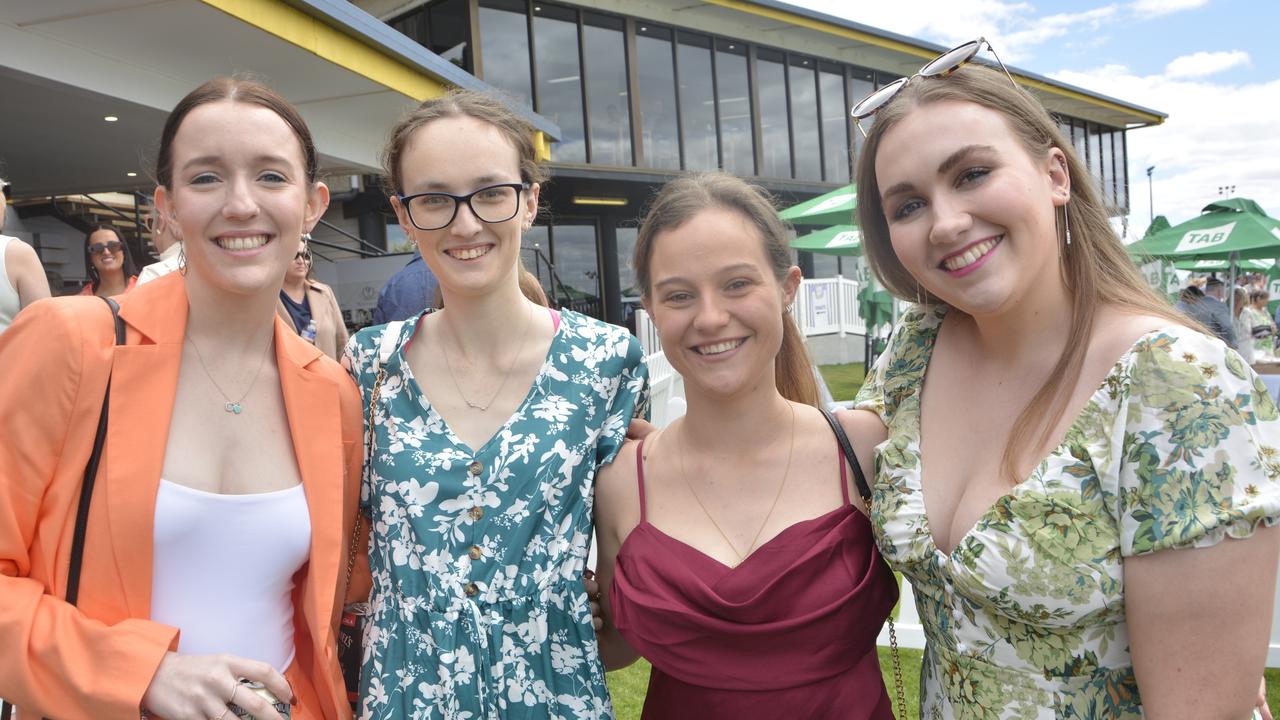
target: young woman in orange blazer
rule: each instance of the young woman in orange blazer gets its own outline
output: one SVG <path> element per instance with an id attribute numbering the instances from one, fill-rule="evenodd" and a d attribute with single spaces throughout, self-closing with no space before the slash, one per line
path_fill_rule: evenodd
<path id="1" fill-rule="evenodd" d="M 0 612 L 0 696 L 16 703 L 23 717 L 195 720 L 233 719 L 232 702 L 261 720 L 277 720 L 275 709 L 239 683 L 242 678 L 259 682 L 292 706 L 292 718 L 349 718 L 350 712 L 336 658 L 335 638 L 360 473 L 362 425 L 358 394 L 344 371 L 275 316 L 279 288 L 303 233 L 310 230 L 328 205 L 327 189 L 316 180 L 316 157 L 309 133 L 294 109 L 272 91 L 254 83 L 225 79 L 204 84 L 182 100 L 166 122 L 158 159 L 156 205 L 185 241 L 186 268 L 118 298 L 127 342 L 116 348 L 110 314 L 98 297 L 43 300 L 25 310 L 0 342 Z M 77 501 L 109 378 L 109 428 L 88 516 L 78 604 L 64 602 Z"/>

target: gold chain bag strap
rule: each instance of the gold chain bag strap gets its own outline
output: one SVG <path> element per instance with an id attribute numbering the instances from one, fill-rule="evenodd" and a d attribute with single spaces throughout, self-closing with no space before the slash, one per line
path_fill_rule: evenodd
<path id="1" fill-rule="evenodd" d="M 856 486 L 869 516 L 872 504 L 871 491 L 859 464 L 849 439 L 843 428 L 831 412 L 824 408 L 819 408 L 834 432 L 845 458 L 853 470 Z M 908 718 L 903 684 L 901 662 L 898 647 L 895 625 L 891 616 L 886 619 L 888 624 L 896 699 L 897 700 L 898 718 Z"/>
<path id="2" fill-rule="evenodd" d="M 354 711 L 359 703 L 359 678 L 363 655 L 362 648 L 363 626 L 369 610 L 367 603 L 354 603 L 344 607 L 338 637 L 339 661 L 347 691 L 348 699 Z M 369 397 L 365 427 L 366 442 L 365 447 L 364 472 L 366 477 L 371 468 L 375 443 L 375 412 L 386 373 L 385 366 L 398 341 L 403 321 L 387 323 L 381 336 L 375 367 L 376 371 L 375 381 Z M 345 588 L 349 591 L 362 533 L 364 518 L 357 503 L 347 561 Z"/>

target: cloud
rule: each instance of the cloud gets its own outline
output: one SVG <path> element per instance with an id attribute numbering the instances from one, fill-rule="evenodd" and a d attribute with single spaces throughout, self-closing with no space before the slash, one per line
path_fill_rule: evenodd
<path id="1" fill-rule="evenodd" d="M 1236 50 L 1225 52 L 1198 52 L 1176 58 L 1167 65 L 1165 71 L 1165 76 L 1173 78 L 1195 78 L 1206 77 L 1224 71 L 1233 67 L 1250 64 L 1250 56 L 1245 51 Z"/>
<path id="2" fill-rule="evenodd" d="M 1188 77 L 1167 72 L 1156 75 L 1139 75 L 1123 65 L 1109 65 L 1089 70 L 1049 73 L 1055 79 L 1166 112 L 1170 116 L 1163 125 L 1131 131 L 1127 134 L 1130 189 L 1130 237 L 1140 236 L 1148 224 L 1150 209 L 1145 167 L 1155 166 L 1152 188 L 1155 214 L 1165 214 L 1175 224 L 1196 216 L 1204 205 L 1217 199 L 1219 186 L 1235 185 L 1236 195 L 1254 199 L 1274 216 L 1280 217 L 1280 166 L 1269 160 L 1280 156 L 1280 134 L 1275 132 L 1275 118 L 1280 116 L 1280 78 L 1244 85 L 1211 82 L 1202 77 Z"/>
<path id="3" fill-rule="evenodd" d="M 1199 8 L 1208 4 L 1209 0 L 1137 0 L 1130 5 L 1130 9 L 1134 15 L 1143 18 L 1151 18 Z"/>

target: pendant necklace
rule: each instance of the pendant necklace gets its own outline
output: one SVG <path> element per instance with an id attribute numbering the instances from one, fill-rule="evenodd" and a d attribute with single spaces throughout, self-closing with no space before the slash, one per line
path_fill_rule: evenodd
<path id="1" fill-rule="evenodd" d="M 224 409 L 227 413 L 238 415 L 242 413 L 242 402 L 251 391 L 257 380 L 265 363 L 266 358 L 272 345 L 270 337 L 256 371 L 248 387 L 238 400 L 234 400 L 224 391 L 210 372 L 194 339 L 188 335 L 185 339 L 190 343 L 205 374 L 225 400 Z"/>
<path id="2" fill-rule="evenodd" d="M 474 402 L 467 397 L 462 390 L 453 369 L 447 345 L 442 342 L 442 349 L 448 371 L 451 379 L 459 396 L 469 408 L 484 412 L 492 405 L 505 386 L 523 351 L 532 322 L 533 312 L 531 304 L 518 348 L 500 382 L 497 388 L 486 403 L 482 404 Z M 455 343 L 458 337 L 454 334 Z"/>

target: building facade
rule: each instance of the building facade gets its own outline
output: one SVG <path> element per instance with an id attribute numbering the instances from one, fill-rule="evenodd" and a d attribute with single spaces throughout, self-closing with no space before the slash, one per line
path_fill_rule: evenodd
<path id="1" fill-rule="evenodd" d="M 665 0 L 572 2 L 529 0 L 356 0 L 356 4 L 419 44 L 504 93 L 511 103 L 555 122 L 561 133 L 550 149 L 551 183 L 542 191 L 547 210 L 527 238 L 526 263 L 554 295 L 591 314 L 616 322 L 624 321 L 638 295 L 630 262 L 638 219 L 656 187 L 679 172 L 722 168 L 766 187 L 787 203 L 804 200 L 850 182 L 862 139 L 848 115 L 850 106 L 877 88 L 914 71 L 945 48 L 780 3 L 724 0 L 696 3 Z M 1107 205 L 1116 216 L 1126 213 L 1129 202 L 1126 131 L 1163 121 L 1163 114 L 1010 68 L 1016 78 L 1042 99 L 1085 159 Z M 831 277 L 845 270 L 836 257 L 801 253 L 798 259 L 807 277 Z"/>

